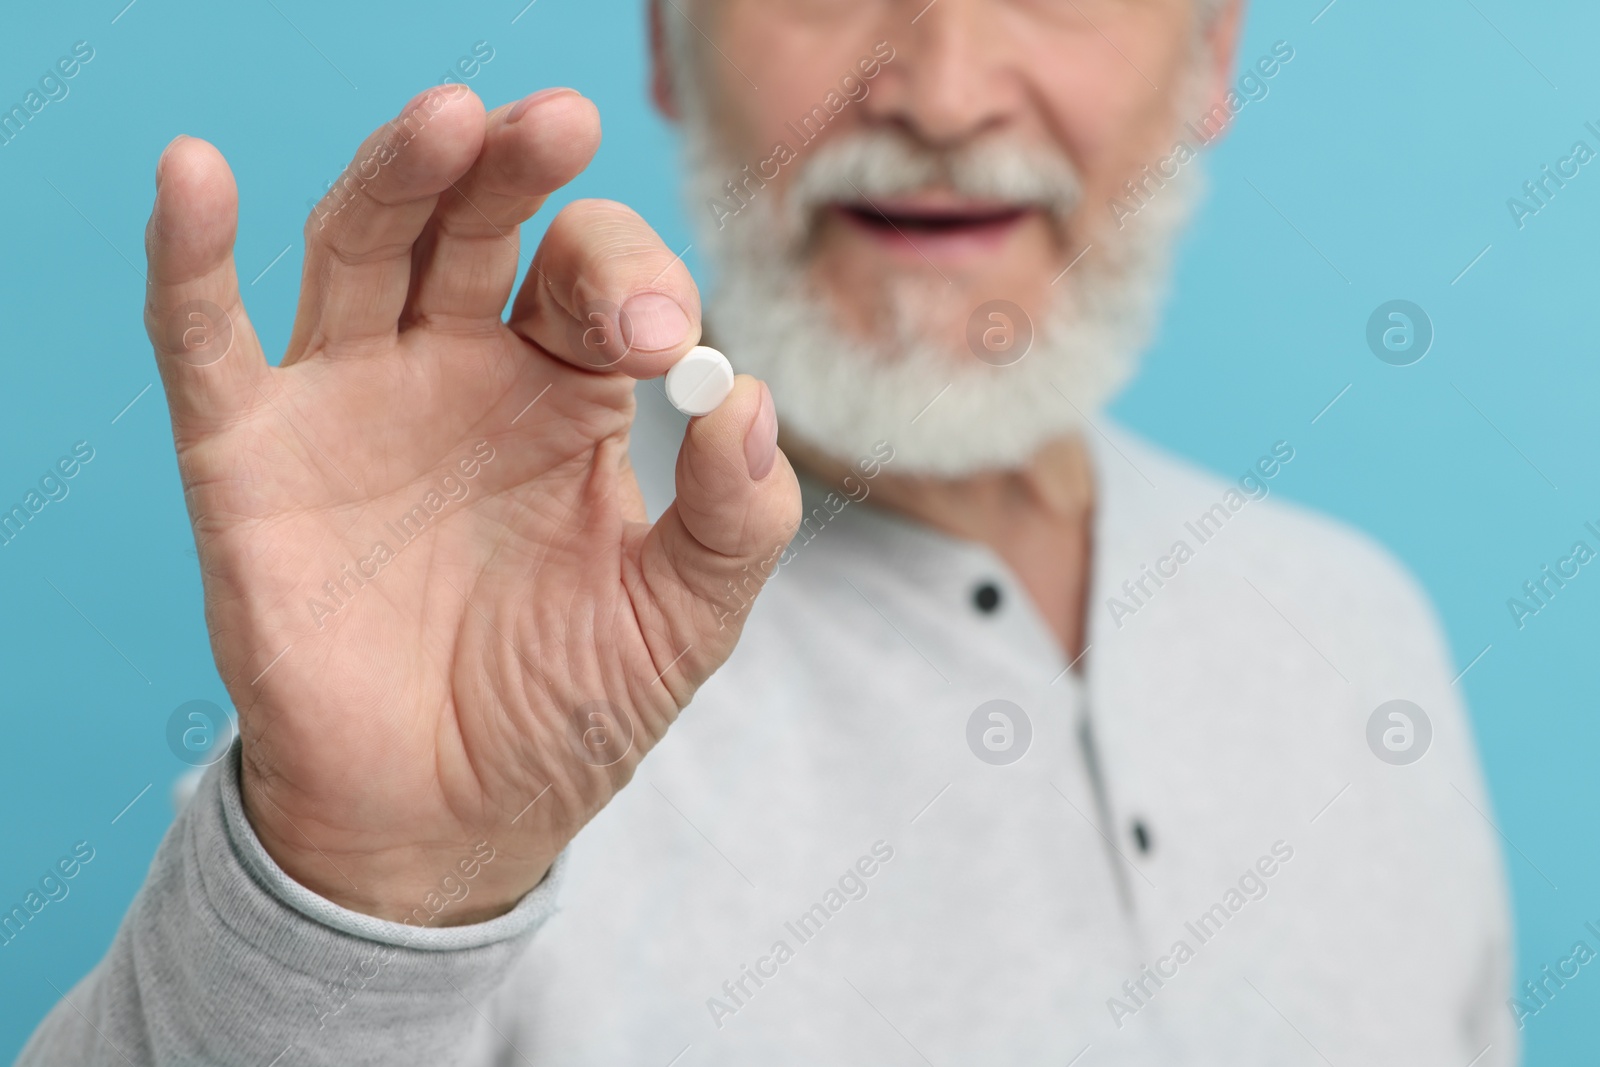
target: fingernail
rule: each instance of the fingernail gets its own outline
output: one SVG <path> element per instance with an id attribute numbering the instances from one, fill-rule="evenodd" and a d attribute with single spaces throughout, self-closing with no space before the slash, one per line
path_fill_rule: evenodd
<path id="1" fill-rule="evenodd" d="M 436 108 L 433 102 L 434 97 L 442 98 L 455 95 L 467 89 L 464 85 L 452 82 L 428 88 L 415 95 L 401 110 L 402 115 L 411 113 L 426 104 L 430 112 L 436 113 L 443 105 L 442 101 Z"/>
<path id="2" fill-rule="evenodd" d="M 418 107 L 435 91 L 435 87 L 431 87 L 420 92 L 413 97 L 408 102 L 401 110 L 402 114 L 412 111 Z"/>
<path id="3" fill-rule="evenodd" d="M 761 395 L 758 410 L 745 436 L 744 447 L 746 461 L 751 478 L 756 481 L 763 480 L 772 469 L 776 460 L 778 427 L 774 404 L 770 392 L 765 383 L 759 383 Z"/>
<path id="4" fill-rule="evenodd" d="M 518 101 L 507 114 L 505 122 L 509 124 L 517 122 L 531 106 L 539 102 L 561 95 L 577 95 L 576 90 L 564 87 L 555 87 L 538 91 L 527 96 Z"/>
<path id="5" fill-rule="evenodd" d="M 173 146 L 182 141 L 187 139 L 188 135 L 179 134 L 164 148 L 158 160 L 155 175 L 155 180 L 158 190 L 161 183 L 167 158 Z"/>
<path id="6" fill-rule="evenodd" d="M 688 338 L 691 325 L 688 317 L 676 301 L 661 293 L 641 293 L 627 300 L 623 306 L 619 318 L 624 342 L 629 349 L 650 352 L 666 350 L 681 346 Z"/>

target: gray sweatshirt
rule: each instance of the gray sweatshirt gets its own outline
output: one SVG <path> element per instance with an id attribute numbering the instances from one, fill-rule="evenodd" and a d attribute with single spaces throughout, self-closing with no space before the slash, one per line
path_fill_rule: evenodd
<path id="1" fill-rule="evenodd" d="M 483 925 L 444 928 L 450 896 L 471 891 L 463 875 L 426 926 L 389 924 L 343 910 L 290 881 L 262 850 L 241 810 L 235 756 L 212 768 L 168 835 L 106 958 L 48 1016 L 21 1057 L 23 1065 L 597 1064 L 1218 1064 L 1384 1064 L 1503 1067 L 1518 1055 L 1509 991 L 1510 933 L 1500 856 L 1451 662 L 1427 603 L 1403 570 L 1362 536 L 1268 497 L 1293 475 L 1293 444 L 1263 442 L 1262 457 L 1232 483 L 1202 474 L 1121 433 L 1095 451 L 1099 492 L 1088 656 L 1072 671 L 1017 581 L 994 554 L 882 513 L 863 500 L 808 491 L 809 523 L 751 615 L 744 640 L 624 791 L 571 844 L 550 877 L 509 914 Z M 1396 697 L 1422 709 L 1432 730 L 1410 763 L 1372 738 L 1374 711 Z M 462 872 L 495 860 L 493 835 L 466 850 Z"/>

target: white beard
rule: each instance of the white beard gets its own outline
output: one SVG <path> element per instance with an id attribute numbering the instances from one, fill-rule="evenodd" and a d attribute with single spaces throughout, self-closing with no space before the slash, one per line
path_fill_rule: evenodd
<path id="1" fill-rule="evenodd" d="M 950 477 L 1021 465 L 1049 441 L 1078 432 L 1133 374 L 1166 294 L 1172 251 L 1203 187 L 1199 160 L 1191 160 L 1134 215 L 1095 244 L 1060 281 L 1025 358 L 1005 367 L 983 362 L 964 346 L 926 337 L 927 311 L 949 300 L 941 285 L 910 277 L 891 283 L 877 340 L 862 338 L 840 327 L 827 298 L 810 283 L 804 249 L 809 210 L 845 182 L 869 198 L 924 187 L 929 158 L 893 145 L 887 135 L 854 135 L 827 141 L 790 166 L 801 167 L 785 205 L 763 192 L 719 228 L 705 205 L 727 200 L 724 184 L 741 170 L 716 149 L 701 108 L 689 108 L 685 125 L 691 211 L 701 224 L 701 245 L 718 271 L 706 308 L 711 340 L 724 349 L 736 367 L 769 383 L 784 431 L 846 465 L 869 453 L 879 440 L 892 445 L 898 472 Z M 1045 205 L 1058 220 L 1079 204 L 1076 172 L 1059 156 L 1042 161 L 1002 144 L 949 164 L 940 171 L 959 193 L 977 197 L 1002 192 Z"/>

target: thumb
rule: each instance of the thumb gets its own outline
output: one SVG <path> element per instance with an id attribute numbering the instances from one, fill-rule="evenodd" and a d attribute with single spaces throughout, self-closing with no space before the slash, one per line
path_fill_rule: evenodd
<path id="1" fill-rule="evenodd" d="M 747 375 L 739 375 L 731 395 L 712 413 L 690 421 L 676 467 L 677 498 L 647 534 L 641 563 L 684 662 L 661 679 L 682 703 L 733 649 L 751 601 L 778 564 L 778 558 L 795 533 L 800 518 L 800 494 L 795 474 L 777 444 L 777 417 L 767 385 Z"/>

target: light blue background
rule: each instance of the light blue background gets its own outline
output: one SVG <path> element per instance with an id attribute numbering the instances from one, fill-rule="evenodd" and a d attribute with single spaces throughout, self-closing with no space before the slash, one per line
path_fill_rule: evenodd
<path id="1" fill-rule="evenodd" d="M 1492 646 L 1464 678 L 1510 860 L 1519 935 L 1518 979 L 1563 956 L 1600 912 L 1595 636 L 1600 635 L 1600 567 L 1589 568 L 1519 633 L 1505 601 L 1600 518 L 1599 366 L 1594 335 L 1600 164 L 1591 165 L 1519 233 L 1505 202 L 1600 118 L 1594 50 L 1600 19 L 1592 3 L 1503 0 L 1339 0 L 1314 21 L 1325 0 L 1271 0 L 1254 10 L 1241 56 L 1250 60 L 1286 39 L 1298 53 L 1212 157 L 1213 196 L 1188 243 L 1162 339 L 1116 412 L 1127 424 L 1225 474 L 1236 474 L 1280 437 L 1299 451 L 1275 490 L 1355 522 L 1395 549 L 1437 599 L 1459 667 Z M 0 902 L 9 907 L 77 840 L 91 841 L 97 857 L 0 955 L 0 1055 L 11 1056 L 44 1012 L 104 951 L 171 816 L 167 788 L 181 768 L 163 738 L 168 712 L 187 699 L 227 700 L 210 661 L 195 561 L 158 386 L 115 417 L 156 376 L 141 324 L 143 235 L 158 152 L 179 131 L 215 141 L 233 164 L 244 204 L 237 253 L 249 308 L 269 351 L 281 351 L 293 316 L 306 211 L 366 133 L 483 39 L 497 55 L 470 84 L 493 104 L 552 83 L 576 86 L 600 104 L 607 136 L 596 163 L 567 194 L 616 197 L 636 207 L 676 249 L 693 240 L 677 200 L 672 135 L 646 106 L 642 0 L 538 0 L 512 23 L 525 1 L 340 5 L 299 0 L 139 0 L 113 23 L 126 0 L 72 1 L 0 13 L 0 106 L 9 107 L 78 39 L 92 43 L 97 56 L 0 156 L 0 499 L 9 508 L 74 441 L 88 439 L 97 456 L 0 556 L 0 802 L 5 810 Z M 1600 1034 L 1600 969 L 1589 967 L 1525 1031 L 1529 1064 L 1583 1060 Z M 1431 355 L 1408 369 L 1380 364 L 1363 343 L 1368 313 L 1395 296 L 1423 304 L 1438 329 Z"/>

